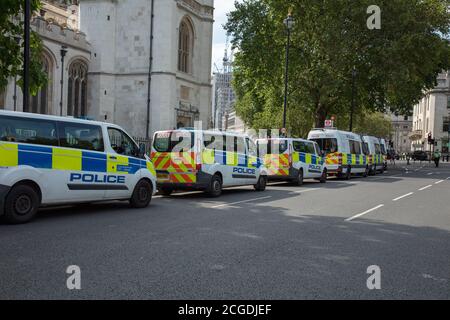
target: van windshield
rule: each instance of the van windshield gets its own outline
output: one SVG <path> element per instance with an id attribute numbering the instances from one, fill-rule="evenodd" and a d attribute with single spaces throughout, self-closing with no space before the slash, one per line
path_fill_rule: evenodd
<path id="1" fill-rule="evenodd" d="M 387 154 L 386 149 L 384 144 L 381 144 L 380 146 L 381 148 L 381 152 L 384 156 L 385 155 Z"/>
<path id="2" fill-rule="evenodd" d="M 310 139 L 313 141 L 317 143 L 322 151 L 326 154 L 338 152 L 338 148 L 337 139 L 335 138 L 318 138 L 314 139 Z"/>
<path id="3" fill-rule="evenodd" d="M 153 145 L 157 152 L 181 152 L 191 150 L 194 146 L 194 133 L 190 131 L 169 131 L 165 132 L 156 133 Z"/>

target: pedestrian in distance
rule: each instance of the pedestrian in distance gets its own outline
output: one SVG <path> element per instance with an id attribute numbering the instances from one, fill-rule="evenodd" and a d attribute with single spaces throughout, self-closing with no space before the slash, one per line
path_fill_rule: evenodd
<path id="1" fill-rule="evenodd" d="M 439 167 L 439 163 L 440 161 L 441 155 L 439 151 L 439 149 L 438 149 L 434 152 L 433 157 L 435 164 L 436 168 Z"/>

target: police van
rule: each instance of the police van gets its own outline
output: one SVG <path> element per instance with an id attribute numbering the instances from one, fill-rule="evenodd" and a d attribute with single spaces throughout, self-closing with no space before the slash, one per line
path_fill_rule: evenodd
<path id="1" fill-rule="evenodd" d="M 133 207 L 141 208 L 148 206 L 156 189 L 156 174 L 150 160 L 145 153 L 122 128 L 113 124 L 68 118 L 6 111 L 0 111 L 0 216 L 10 223 L 25 223 L 34 217 L 39 207 L 54 205 L 84 203 L 111 200 L 129 200 Z"/>
<path id="2" fill-rule="evenodd" d="M 383 155 L 383 160 L 384 170 L 387 170 L 387 151 L 388 149 L 387 144 L 385 139 L 382 138 L 380 139 L 381 151 Z"/>
<path id="3" fill-rule="evenodd" d="M 373 136 L 369 136 L 365 135 L 362 139 L 364 143 L 364 146 L 367 151 L 369 171 L 369 174 L 373 175 L 377 173 L 377 172 L 384 173 L 385 168 L 384 163 L 384 156 L 382 152 L 382 147 L 381 142 L 379 138 Z"/>
<path id="4" fill-rule="evenodd" d="M 244 135 L 225 132 L 188 129 L 178 129 L 180 130 L 160 131 L 154 134 L 151 157 L 156 169 L 158 190 L 164 195 L 169 196 L 174 190 L 203 190 L 213 197 L 220 196 L 224 187 L 253 185 L 256 191 L 264 191 L 267 183 L 267 173 L 262 162 L 257 156 L 257 149 L 255 144 L 248 136 Z"/>
<path id="5" fill-rule="evenodd" d="M 268 173 L 268 180 L 289 180 L 300 186 L 303 184 L 304 179 L 314 178 L 325 184 L 327 177 L 327 169 L 325 168 L 324 161 L 320 154 L 320 149 L 316 142 L 294 138 L 270 138 L 266 139 L 257 139 L 258 154 L 263 160 Z"/>
<path id="6" fill-rule="evenodd" d="M 318 144 L 324 155 L 325 159 L 325 165 L 328 175 L 334 175 L 340 178 L 350 179 L 352 175 L 362 175 L 367 178 L 369 169 L 367 161 L 367 155 L 364 154 L 363 149 L 363 145 L 361 137 L 357 134 L 351 132 L 343 131 L 331 128 L 321 129 L 312 129 L 308 135 L 308 140 L 312 140 Z"/>

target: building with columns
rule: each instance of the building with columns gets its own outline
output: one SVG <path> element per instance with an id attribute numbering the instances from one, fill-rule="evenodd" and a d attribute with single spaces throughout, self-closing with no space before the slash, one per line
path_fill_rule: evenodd
<path id="1" fill-rule="evenodd" d="M 33 27 L 43 40 L 44 50 L 42 58 L 44 68 L 48 75 L 49 82 L 36 97 L 32 97 L 30 105 L 25 111 L 39 113 L 81 117 L 116 123 L 136 137 L 149 138 L 154 131 L 182 127 L 193 127 L 195 121 L 201 120 L 205 129 L 212 123 L 211 101 L 212 97 L 211 70 L 214 0 L 85 0 L 71 1 L 72 5 L 65 5 L 66 1 L 45 1 L 41 11 L 34 14 Z M 12 78 L 7 88 L 0 93 L 0 108 L 22 111 L 21 91 Z M 66 52 L 62 67 L 61 50 L 64 45 Z M 61 87 L 61 74 L 65 82 Z M 62 100 L 62 112 L 60 106 Z"/>
<path id="2" fill-rule="evenodd" d="M 428 137 L 429 133 L 436 142 L 435 149 L 439 149 L 446 156 L 449 152 L 449 138 L 450 134 L 449 130 L 450 120 L 450 71 L 440 73 L 437 79 L 437 86 L 433 89 L 425 93 L 424 97 L 418 104 L 414 106 L 413 115 L 413 127 L 410 135 L 412 151 L 419 150 L 430 152 L 434 150 L 432 146 L 428 144 Z"/>

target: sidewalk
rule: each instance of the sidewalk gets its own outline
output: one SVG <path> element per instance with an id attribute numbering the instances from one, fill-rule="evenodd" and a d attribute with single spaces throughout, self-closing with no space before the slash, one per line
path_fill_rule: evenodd
<path id="1" fill-rule="evenodd" d="M 410 165 L 407 165 L 407 161 L 405 160 L 395 160 L 395 165 L 390 163 L 390 161 L 388 161 L 388 166 L 387 164 L 388 169 L 399 169 L 403 168 L 414 169 L 423 167 L 424 168 L 435 168 L 435 164 L 432 160 L 431 162 L 427 161 L 415 161 L 410 160 Z M 450 169 L 450 162 L 442 162 L 442 160 L 439 164 L 439 168 L 442 168 L 441 167 Z"/>

